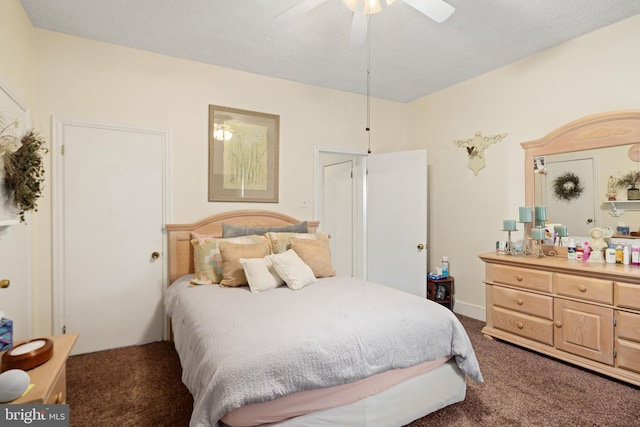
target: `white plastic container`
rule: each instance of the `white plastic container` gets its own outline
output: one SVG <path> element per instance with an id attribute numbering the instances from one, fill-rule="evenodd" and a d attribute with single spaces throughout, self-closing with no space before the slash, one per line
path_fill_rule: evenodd
<path id="1" fill-rule="evenodd" d="M 629 246 L 627 245 L 625 245 L 623 249 L 623 264 L 628 265 L 630 264 L 630 253 Z"/>
<path id="2" fill-rule="evenodd" d="M 443 256 L 442 259 L 442 275 L 445 277 L 449 277 L 449 265 L 448 256 Z"/>
<path id="3" fill-rule="evenodd" d="M 576 245 L 574 239 L 570 239 L 568 246 L 567 257 L 569 259 L 573 259 L 573 260 L 577 259 L 576 250 Z"/>
<path id="4" fill-rule="evenodd" d="M 616 250 L 610 242 L 609 247 L 606 248 L 605 253 L 605 262 L 609 264 L 615 264 L 616 262 Z"/>

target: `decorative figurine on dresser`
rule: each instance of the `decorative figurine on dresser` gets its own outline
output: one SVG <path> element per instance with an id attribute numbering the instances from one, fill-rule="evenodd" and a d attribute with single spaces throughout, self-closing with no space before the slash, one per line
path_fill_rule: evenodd
<path id="1" fill-rule="evenodd" d="M 604 238 L 604 234 L 602 229 L 598 228 L 594 228 L 590 230 L 590 235 L 592 239 L 589 244 L 591 251 L 589 261 L 593 263 L 597 262 L 601 263 L 605 262 L 603 254 L 603 249 L 607 248 L 607 244 Z"/>
<path id="2" fill-rule="evenodd" d="M 640 141 L 640 110 L 625 110 L 598 114 L 573 121 L 549 133 L 540 139 L 521 144 L 525 151 L 525 205 L 535 206 L 540 189 L 535 187 L 533 159 L 561 154 L 566 157 L 575 152 L 596 151 L 600 154 L 599 170 L 594 167 L 594 182 L 600 182 L 591 205 L 599 207 L 594 216 L 582 222 L 588 226 L 582 234 L 572 231 L 578 227 L 570 224 L 568 237 L 583 245 L 584 256 L 568 257 L 571 247 L 548 246 L 549 241 L 555 243 L 552 211 L 547 213 L 547 224 L 537 224 L 535 217 L 525 222 L 524 244 L 529 245 L 528 235 L 540 250 L 540 256 L 512 256 L 494 251 L 478 255 L 485 263 L 486 324 L 482 331 L 487 337 L 502 340 L 640 387 L 640 266 L 625 258 L 623 243 L 615 243 L 616 248 L 606 247 L 613 240 L 610 226 L 621 209 L 609 208 L 614 203 L 618 206 L 625 202 L 625 211 L 640 210 L 634 202 L 606 200 L 611 196 L 606 179 L 619 168 L 620 155 L 610 156 L 606 150 L 619 147 L 624 150 Z M 614 263 L 606 263 L 602 256 L 605 249 L 614 254 Z M 575 218 L 585 218 L 582 212 L 575 212 Z"/>

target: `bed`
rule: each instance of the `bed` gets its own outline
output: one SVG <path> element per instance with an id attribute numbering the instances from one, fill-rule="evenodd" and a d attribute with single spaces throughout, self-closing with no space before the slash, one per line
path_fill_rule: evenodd
<path id="1" fill-rule="evenodd" d="M 467 376 L 481 382 L 482 376 L 469 339 L 458 319 L 440 304 L 378 284 L 322 270 L 313 251 L 320 251 L 322 240 L 329 237 L 317 231 L 318 223 L 313 221 L 302 222 L 292 217 L 267 210 L 243 210 L 217 214 L 194 223 L 168 225 L 170 286 L 165 293 L 164 305 L 172 325 L 172 335 L 183 369 L 182 380 L 195 398 L 190 427 L 271 425 L 276 426 L 400 426 L 465 398 Z M 221 238 L 224 230 L 246 227 L 256 230 L 296 227 L 304 223 L 307 232 L 278 232 L 264 233 L 268 248 L 263 259 L 286 281 L 281 286 L 262 289 L 256 286 L 256 276 L 248 267 L 249 261 L 263 263 L 259 243 L 230 243 Z M 226 267 L 239 264 L 230 254 L 237 250 L 255 254 L 241 260 L 251 286 L 200 284 L 201 263 L 200 252 L 207 239 L 215 240 L 224 261 L 224 282 L 234 275 Z M 300 287 L 293 286 L 304 266 L 316 276 Z"/>

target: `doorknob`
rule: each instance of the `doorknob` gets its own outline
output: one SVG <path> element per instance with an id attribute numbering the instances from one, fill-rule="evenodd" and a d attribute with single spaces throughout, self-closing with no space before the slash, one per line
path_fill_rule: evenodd
<path id="1" fill-rule="evenodd" d="M 151 254 L 151 258 L 155 260 L 159 258 L 160 256 L 159 252 L 154 252 Z"/>
<path id="2" fill-rule="evenodd" d="M 420 243 L 417 245 L 417 249 L 419 250 L 423 250 L 424 248 L 424 244 Z"/>
<path id="3" fill-rule="evenodd" d="M 10 285 L 10 280 L 8 279 L 4 279 L 0 280 L 0 289 L 4 289 L 9 287 Z"/>

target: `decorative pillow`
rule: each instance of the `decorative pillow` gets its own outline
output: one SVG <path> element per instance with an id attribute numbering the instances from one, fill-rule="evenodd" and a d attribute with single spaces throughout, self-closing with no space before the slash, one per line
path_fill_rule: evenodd
<path id="1" fill-rule="evenodd" d="M 277 254 L 285 252 L 292 247 L 290 247 L 289 238 L 294 237 L 300 239 L 329 239 L 329 235 L 326 233 L 303 233 L 281 232 L 268 232 L 267 234 L 271 247 L 272 253 Z"/>
<path id="2" fill-rule="evenodd" d="M 269 232 L 285 232 L 304 233 L 308 233 L 308 226 L 306 221 L 296 224 L 280 226 L 240 226 L 222 223 L 222 237 L 226 238 L 250 235 L 263 235 Z"/>
<path id="3" fill-rule="evenodd" d="M 195 277 L 190 282 L 195 285 L 212 284 L 219 284 L 222 279 L 223 271 L 223 264 L 219 249 L 220 242 L 229 242 L 243 244 L 268 243 L 266 236 L 261 236 L 253 235 L 228 239 L 216 238 L 200 238 L 192 239 L 191 242 L 194 249 L 194 261 Z"/>
<path id="4" fill-rule="evenodd" d="M 242 244 L 227 242 L 222 242 L 218 245 L 223 262 L 223 277 L 220 282 L 220 286 L 225 287 L 236 287 L 248 284 L 240 258 L 262 258 L 269 254 L 269 245 L 265 242 L 250 244 Z"/>
<path id="5" fill-rule="evenodd" d="M 240 258 L 240 262 L 242 266 L 251 291 L 255 293 L 274 289 L 284 284 L 283 280 L 274 269 L 270 254 L 263 258 Z"/>
<path id="6" fill-rule="evenodd" d="M 332 265 L 329 243 L 329 239 L 312 240 L 314 239 L 301 239 L 294 237 L 290 237 L 290 243 L 291 247 L 302 260 L 310 267 L 317 278 L 336 276 L 336 272 Z"/>
<path id="7" fill-rule="evenodd" d="M 278 274 L 284 281 L 289 288 L 294 290 L 298 290 L 310 284 L 318 282 L 309 266 L 303 262 L 301 258 L 297 255 L 293 249 L 291 249 L 279 254 L 272 254 L 271 257 L 274 268 Z"/>

